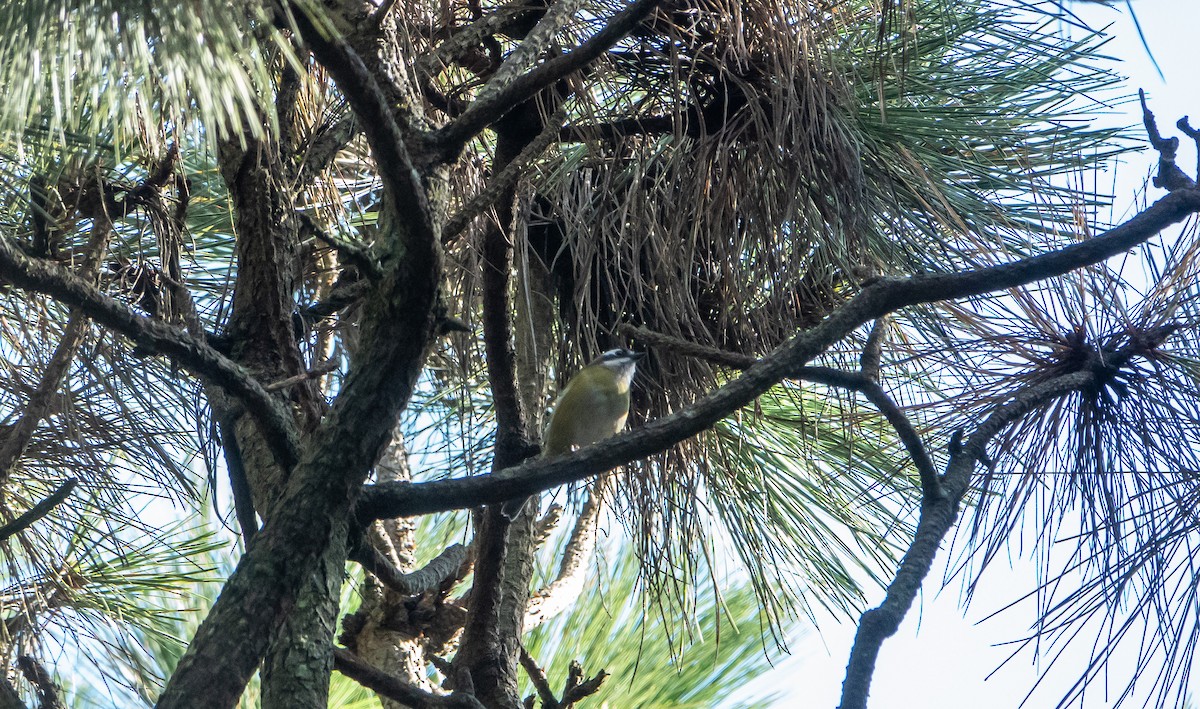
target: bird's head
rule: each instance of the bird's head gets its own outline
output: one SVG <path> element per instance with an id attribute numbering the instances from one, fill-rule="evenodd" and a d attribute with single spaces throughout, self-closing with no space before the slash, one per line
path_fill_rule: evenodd
<path id="1" fill-rule="evenodd" d="M 605 352 L 590 362 L 587 367 L 603 367 L 611 371 L 619 380 L 623 380 L 627 387 L 634 376 L 637 361 L 644 357 L 645 353 L 631 351 L 627 349 L 620 348 L 610 350 Z"/>

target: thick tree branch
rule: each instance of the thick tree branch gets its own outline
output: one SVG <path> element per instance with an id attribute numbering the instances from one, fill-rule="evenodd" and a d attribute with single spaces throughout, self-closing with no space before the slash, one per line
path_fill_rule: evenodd
<path id="1" fill-rule="evenodd" d="M 418 73 L 427 77 L 435 76 L 452 63 L 466 56 L 480 45 L 488 41 L 495 42 L 494 36 L 504 32 L 506 28 L 522 20 L 538 10 L 535 6 L 526 7 L 516 6 L 501 6 L 468 24 L 453 29 L 450 37 L 438 45 L 434 52 L 418 58 L 415 63 Z"/>
<path id="2" fill-rule="evenodd" d="M 483 705 L 471 695 L 463 693 L 455 693 L 448 695 L 436 695 L 413 686 L 379 670 L 366 663 L 347 650 L 340 648 L 334 648 L 334 666 L 337 671 L 379 694 L 416 709 L 484 709 Z"/>
<path id="3" fill-rule="evenodd" d="M 432 241 L 436 235 L 430 210 L 421 181 L 411 157 L 408 144 L 394 111 L 380 86 L 361 59 L 341 37 L 327 37 L 322 30 L 315 26 L 302 7 L 293 5 L 293 16 L 298 30 L 318 61 L 330 72 L 353 110 L 371 147 L 385 189 L 394 201 L 396 211 L 412 221 L 407 227 L 410 231 L 410 238 L 418 242 Z"/>
<path id="4" fill-rule="evenodd" d="M 399 411 L 409 402 L 437 325 L 437 289 L 441 276 L 441 254 L 432 212 L 424 191 L 423 176 L 416 171 L 392 107 L 360 58 L 339 38 L 326 37 L 298 7 L 293 20 L 317 60 L 328 69 L 360 121 L 378 166 L 384 189 L 382 280 L 371 287 L 364 303 L 359 349 L 336 400 L 308 438 L 304 455 L 287 481 L 276 510 L 255 537 L 196 634 L 159 699 L 160 709 L 194 706 L 195 697 L 204 696 L 208 707 L 233 707 L 267 651 L 269 643 L 301 603 L 306 613 L 322 615 L 321 633 L 332 632 L 337 593 L 348 553 L 350 508 L 389 440 Z M 308 665 L 318 671 L 333 659 L 324 645 L 306 648 Z"/>
<path id="5" fill-rule="evenodd" d="M 1063 274 L 1101 261 L 1138 245 L 1163 229 L 1200 210 L 1200 190 L 1191 189 L 1172 192 L 1126 222 L 1097 237 L 1049 253 L 993 267 L 954 273 L 877 279 L 817 325 L 798 334 L 745 370 L 742 376 L 717 389 L 688 408 L 573 453 L 548 460 L 532 460 L 495 475 L 418 483 L 395 483 L 368 487 L 360 501 L 359 516 L 365 520 L 422 514 L 481 505 L 534 494 L 564 483 L 577 481 L 658 452 L 700 432 L 743 407 L 861 325 L 889 313 L 913 305 L 962 298 L 1011 288 Z"/>
<path id="6" fill-rule="evenodd" d="M 887 331 L 890 318 L 885 316 L 876 320 L 869 334 L 860 357 L 860 371 L 862 375 L 873 381 L 879 381 L 883 347 L 882 347 Z"/>
<path id="7" fill-rule="evenodd" d="M 556 34 L 566 26 L 574 16 L 586 3 L 581 0 L 555 0 L 546 10 L 516 48 L 512 51 L 479 91 L 475 102 L 486 102 L 502 92 L 523 73 L 527 72 L 537 59 L 542 54 L 550 47 Z M 525 101 L 523 100 L 509 104 L 511 108 Z"/>
<path id="8" fill-rule="evenodd" d="M 462 687 L 468 678 L 477 696 L 490 705 L 506 706 L 517 699 L 517 649 L 527 596 L 533 549 L 529 540 L 533 528 L 527 518 L 510 527 L 498 508 L 483 511 L 474 541 L 476 561 L 472 590 L 468 603 L 469 613 L 455 660 L 455 681 Z M 532 453 L 528 438 L 528 417 L 517 386 L 516 352 L 512 326 L 511 276 L 514 258 L 514 204 L 516 193 L 514 179 L 499 196 L 495 220 L 489 223 L 482 241 L 482 313 L 486 367 L 497 423 L 492 469 L 493 473 L 522 461 Z M 534 130 L 524 130 L 525 121 L 507 121 L 499 127 L 494 168 L 502 171 L 534 138 L 543 118 L 535 100 L 515 109 L 513 115 L 525 119 Z M 549 15 L 539 27 L 551 20 Z"/>
<path id="9" fill-rule="evenodd" d="M 47 262 L 28 258 L 6 238 L 0 236 L 0 275 L 18 287 L 45 294 L 79 310 L 98 323 L 130 338 L 143 352 L 164 354 L 180 364 L 186 370 L 220 387 L 241 402 L 258 423 L 280 464 L 287 468 L 293 466 L 298 457 L 298 439 L 292 419 L 277 400 L 245 370 L 205 343 L 172 326 L 137 314 L 133 309 L 104 294 L 73 274 Z"/>
<path id="10" fill-rule="evenodd" d="M 530 99 L 543 89 L 591 63 L 625 36 L 650 14 L 661 0 L 635 0 L 615 17 L 601 30 L 570 52 L 540 65 L 528 72 L 516 77 L 504 86 L 498 86 L 493 93 L 482 95 L 460 116 L 453 122 L 435 133 L 434 139 L 439 144 L 443 160 L 453 160 L 469 140 L 513 108 Z"/>

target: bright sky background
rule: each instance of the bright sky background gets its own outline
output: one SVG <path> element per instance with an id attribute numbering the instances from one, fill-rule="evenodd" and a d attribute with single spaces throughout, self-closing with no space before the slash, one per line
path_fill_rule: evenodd
<path id="1" fill-rule="evenodd" d="M 965 612 L 960 605 L 962 585 L 959 581 L 940 589 L 947 555 L 943 552 L 926 582 L 924 590 L 897 635 L 884 642 L 871 690 L 871 709 L 1010 709 L 1017 708 L 1044 668 L 1034 666 L 1028 653 L 1019 656 L 988 678 L 1012 651 L 997 644 L 1019 639 L 1034 617 L 1029 607 L 1014 609 L 988 621 L 983 619 L 1032 589 L 1035 582 L 1030 564 L 1019 564 L 1013 571 L 998 564 L 986 573 L 980 592 Z M 1129 93 L 1144 88 L 1163 135 L 1179 135 L 1173 123 L 1190 112 L 1200 125 L 1200 77 L 1197 73 L 1196 51 L 1200 36 L 1200 0 L 1133 0 L 1137 17 L 1163 78 L 1158 75 L 1122 2 L 1114 10 L 1078 2 L 1068 6 L 1094 27 L 1110 26 L 1111 41 L 1103 51 L 1121 61 L 1116 70 L 1128 77 Z M 788 698 L 776 706 L 836 708 L 855 627 L 828 621 L 792 643 L 792 655 L 756 685 L 783 690 Z M 1115 189 L 1113 222 L 1131 215 L 1134 201 L 1158 156 L 1147 150 L 1129 156 L 1113 175 L 1100 176 L 1101 189 Z M 1064 657 L 1025 706 L 1034 709 L 1055 706 L 1086 663 L 1088 639 L 1083 638 L 1076 651 Z M 1138 125 L 1142 121 L 1137 101 L 1116 108 L 1117 115 L 1101 119 L 1107 124 Z M 1082 709 L 1100 709 L 1112 705 L 1101 680 L 1084 699 Z M 1128 666 L 1113 660 L 1109 691 L 1119 693 L 1128 679 Z M 1189 175 L 1195 168 L 1195 152 L 1185 137 L 1178 162 Z M 879 590 L 869 599 L 873 606 L 883 598 Z M 1151 188 L 1150 202 L 1164 195 Z M 1137 698 L 1123 706 L 1142 706 Z"/>

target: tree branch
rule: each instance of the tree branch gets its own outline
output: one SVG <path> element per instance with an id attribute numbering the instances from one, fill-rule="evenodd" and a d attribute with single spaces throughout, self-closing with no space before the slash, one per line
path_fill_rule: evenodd
<path id="1" fill-rule="evenodd" d="M 341 38 L 328 38 L 299 7 L 292 18 L 317 60 L 328 69 L 362 124 L 384 186 L 382 280 L 372 286 L 364 303 L 358 354 L 334 402 L 306 441 L 305 454 L 289 477 L 277 507 L 240 560 L 157 701 L 161 709 L 194 706 L 195 697 L 204 696 L 209 707 L 232 707 L 265 655 L 270 642 L 299 605 L 307 613 L 333 616 L 350 540 L 350 512 L 368 474 L 389 441 L 399 412 L 410 400 L 437 325 L 437 290 L 442 274 L 441 250 L 421 173 L 416 170 L 391 105 L 361 59 Z M 307 650 L 323 664 L 331 657 L 323 644 Z M 332 621 L 319 632 L 332 631 Z"/>
<path id="2" fill-rule="evenodd" d="M 163 322 L 139 315 L 130 307 L 101 292 L 76 276 L 50 263 L 28 258 L 5 237 L 0 236 L 0 275 L 18 287 L 45 294 L 79 310 L 98 323 L 128 337 L 144 352 L 164 354 L 179 363 L 184 369 L 220 387 L 239 400 L 260 426 L 277 460 L 289 470 L 297 460 L 299 445 L 293 421 L 277 400 L 244 369 L 205 343 Z"/>
<path id="3" fill-rule="evenodd" d="M 295 187 L 297 191 L 312 184 L 316 177 L 330 165 L 339 152 L 349 144 L 360 131 L 356 115 L 350 113 L 331 123 L 324 124 L 316 130 L 305 147 L 301 163 L 298 169 Z"/>
<path id="4" fill-rule="evenodd" d="M 383 696 L 415 709 L 484 709 L 483 705 L 471 695 L 462 693 L 453 693 L 449 695 L 439 695 L 424 691 L 377 669 L 366 663 L 344 648 L 334 648 L 334 666 L 337 671 Z"/>
<path id="5" fill-rule="evenodd" d="M 423 567 L 408 573 L 401 572 L 380 552 L 363 541 L 349 558 L 357 562 L 389 588 L 407 596 L 416 595 L 439 590 L 451 580 L 459 577 L 459 572 L 468 556 L 468 547 L 460 544 L 451 545 Z"/>
<path id="6" fill-rule="evenodd" d="M 28 655 L 20 655 L 17 659 L 17 666 L 25 677 L 34 687 L 39 700 L 39 709 L 65 709 L 60 697 L 61 691 L 50 674 L 40 662 Z"/>
<path id="7" fill-rule="evenodd" d="M 555 0 L 546 10 L 516 48 L 509 54 L 483 87 L 477 93 L 476 102 L 487 102 L 500 94 L 522 74 L 528 71 L 540 55 L 550 47 L 556 35 L 586 3 L 581 0 Z M 511 108 L 523 103 L 524 99 L 507 104 Z"/>
<path id="8" fill-rule="evenodd" d="M 923 496 L 932 499 L 941 499 L 944 495 L 936 468 L 913 424 L 882 387 L 875 381 L 862 374 L 846 372 L 832 368 L 822 367 L 804 367 L 796 372 L 796 378 L 855 391 L 861 394 L 872 403 L 893 427 L 917 469 L 921 483 Z"/>
<path id="9" fill-rule="evenodd" d="M 558 572 L 556 578 L 531 596 L 526 610 L 524 628 L 527 632 L 551 619 L 576 602 L 578 595 L 582 592 L 588 566 L 596 547 L 598 522 L 604 507 L 604 496 L 608 483 L 608 478 L 600 478 L 593 486 L 580 512 L 570 536 L 563 550 Z"/>
<path id="10" fill-rule="evenodd" d="M 871 332 L 860 358 L 862 373 L 854 373 L 826 367 L 801 367 L 792 374 L 792 378 L 855 391 L 861 394 L 877 408 L 894 428 L 918 470 L 924 493 L 934 498 L 941 497 L 940 483 L 934 464 L 911 421 L 877 382 L 881 345 L 886 318 L 879 318 Z M 757 361 L 752 357 L 689 342 L 638 327 L 626 325 L 618 329 L 636 340 L 667 346 L 677 351 L 743 371 Z"/>
<path id="11" fill-rule="evenodd" d="M 405 136 L 383 91 L 358 54 L 340 37 L 329 37 L 315 26 L 302 7 L 289 4 L 298 30 L 318 61 L 330 72 L 360 123 L 370 145 L 385 189 L 395 202 L 397 213 L 406 215 L 411 238 L 419 242 L 434 240 L 435 230 L 426 196 L 413 162 Z"/>
<path id="12" fill-rule="evenodd" d="M 450 217 L 442 231 L 443 244 L 450 242 L 474 220 L 514 186 L 531 162 L 541 154 L 557 137 L 557 132 L 566 115 L 565 109 L 560 107 L 546 123 L 546 128 L 511 161 L 495 174 L 482 191 L 475 195 L 456 213 Z"/>
<path id="13" fill-rule="evenodd" d="M 15 689 L 10 681 L 5 677 L 0 677 L 0 709 L 29 709 Z"/>
<path id="14" fill-rule="evenodd" d="M 802 332 L 746 369 L 743 375 L 705 396 L 690 407 L 575 452 L 548 460 L 532 460 L 494 475 L 417 483 L 393 483 L 367 487 L 357 510 L 363 520 L 422 514 L 481 505 L 531 495 L 561 484 L 581 480 L 660 451 L 702 431 L 746 405 L 864 323 L 911 305 L 962 298 L 1011 288 L 1063 274 L 1099 262 L 1134 247 L 1200 209 L 1200 189 L 1186 189 L 1170 193 L 1128 221 L 1095 238 L 1070 245 L 1056 251 L 997 266 L 960 272 L 877 279 L 815 326 Z"/>
<path id="15" fill-rule="evenodd" d="M 0 527 L 0 542 L 27 528 L 48 514 L 56 507 L 64 502 L 79 482 L 77 478 L 70 478 L 60 485 L 55 491 L 28 510 L 17 517 L 11 522 Z"/>
<path id="16" fill-rule="evenodd" d="M 542 702 L 542 709 L 546 709 L 558 706 L 558 699 L 550 687 L 546 674 L 529 653 L 523 644 L 520 648 L 520 664 L 525 670 Z"/>
<path id="17" fill-rule="evenodd" d="M 45 418 L 51 403 L 65 379 L 88 330 L 89 322 L 85 314 L 77 308 L 72 308 L 61 337 L 35 389 L 17 422 L 10 428 L 0 446 L 0 501 L 4 498 L 3 484 L 8 481 L 13 467 L 27 448 L 37 428 Z M 99 271 L 102 258 L 112 233 L 111 223 L 103 213 L 95 215 L 92 231 L 79 275 L 80 280 L 85 283 L 93 283 Z"/>
<path id="18" fill-rule="evenodd" d="M 377 281 L 381 279 L 383 274 L 381 268 L 374 258 L 369 247 L 345 241 L 329 233 L 319 226 L 310 215 L 299 210 L 296 214 L 299 221 L 302 234 L 310 235 L 334 249 L 341 256 L 343 261 L 357 267 L 361 274 L 371 281 Z"/>
<path id="19" fill-rule="evenodd" d="M 497 86 L 492 94 L 482 95 L 457 119 L 434 134 L 434 140 L 439 145 L 443 160 L 452 160 L 469 140 L 513 108 L 527 101 L 543 89 L 591 63 L 625 36 L 651 13 L 661 0 L 635 0 L 602 29 L 572 51 L 542 64 L 530 71 L 515 78 L 504 86 Z"/>
<path id="20" fill-rule="evenodd" d="M 1143 113 L 1143 122 L 1151 145 L 1159 154 L 1158 174 L 1153 179 L 1154 186 L 1168 190 L 1196 188 L 1195 179 L 1186 175 L 1176 163 L 1176 157 L 1179 141 L 1177 137 L 1163 138 L 1159 132 L 1154 115 L 1147 106 L 1144 90 L 1139 89 L 1139 98 Z"/>
<path id="21" fill-rule="evenodd" d="M 1012 400 L 996 407 L 971 436 L 966 446 L 952 453 L 943 480 L 946 494 L 937 498 L 923 496 L 920 515 L 914 537 L 880 605 L 862 614 L 848 663 L 839 709 L 865 709 L 876 660 L 883 641 L 895 633 L 914 600 L 931 567 L 941 543 L 957 519 L 960 504 L 968 489 L 974 468 L 990 439 L 1011 423 L 1019 419 L 1044 402 L 1068 392 L 1080 390 L 1096 382 L 1096 375 L 1090 371 L 1079 371 L 1057 377 L 1019 392 Z"/>

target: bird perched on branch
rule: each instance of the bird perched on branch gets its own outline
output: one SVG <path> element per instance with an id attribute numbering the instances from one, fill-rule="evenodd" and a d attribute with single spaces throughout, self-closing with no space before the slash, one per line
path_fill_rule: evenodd
<path id="1" fill-rule="evenodd" d="M 617 434 L 624 426 L 629 412 L 631 383 L 635 373 L 637 363 L 645 354 L 623 349 L 612 349 L 593 360 L 570 379 L 557 400 L 545 432 L 541 457 L 550 458 L 568 453 L 576 448 L 586 446 Z M 529 498 L 505 501 L 501 513 L 510 520 L 515 519 L 525 507 Z"/>

